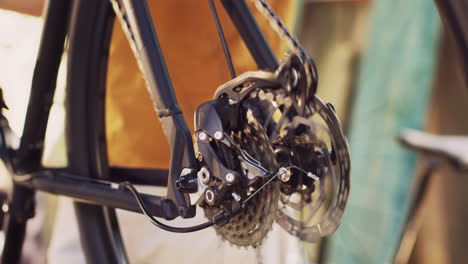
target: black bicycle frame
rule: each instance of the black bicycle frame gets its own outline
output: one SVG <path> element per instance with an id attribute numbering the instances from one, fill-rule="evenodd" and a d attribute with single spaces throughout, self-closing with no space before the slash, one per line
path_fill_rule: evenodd
<path id="1" fill-rule="evenodd" d="M 0 152 L 1 157 L 13 175 L 13 191 L 6 212 L 8 216 L 5 222 L 6 237 L 1 263 L 19 263 L 27 221 L 34 215 L 34 193 L 38 190 L 70 197 L 83 202 L 137 212 L 141 212 L 135 199 L 129 192 L 108 184 L 91 182 L 81 175 L 71 175 L 67 169 L 58 170 L 43 168 L 41 164 L 47 122 L 55 90 L 57 74 L 67 33 L 67 26 L 74 8 L 71 0 L 49 0 L 37 59 L 24 129 L 19 148 L 15 150 L 8 139 L 13 136 L 5 119 L 1 123 L 2 148 Z M 141 63 L 143 72 L 153 101 L 171 147 L 171 164 L 168 172 L 160 170 L 136 170 L 121 168 L 116 168 L 109 170 L 116 175 L 118 180 L 127 180 L 131 182 L 167 186 L 167 196 L 163 197 L 144 194 L 143 198 L 150 212 L 155 216 L 170 219 L 180 216 L 186 218 L 194 216 L 195 210 L 191 205 L 187 194 L 177 189 L 176 182 L 180 179 L 183 169 L 197 170 L 191 135 L 178 104 L 146 2 L 139 0 L 122 0 L 121 10 L 125 13 L 132 30 L 131 34 L 137 44 L 136 57 Z M 277 69 L 278 62 L 244 0 L 220 0 L 260 69 Z M 99 252 L 84 252 L 89 255 L 104 254 Z M 151 180 L 146 175 L 159 176 Z M 134 173 L 136 177 L 122 177 Z M 94 241 L 84 241 L 92 244 Z"/>

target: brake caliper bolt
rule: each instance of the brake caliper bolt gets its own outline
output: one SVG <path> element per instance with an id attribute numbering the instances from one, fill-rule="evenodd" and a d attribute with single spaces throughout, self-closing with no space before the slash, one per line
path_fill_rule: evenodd
<path id="1" fill-rule="evenodd" d="M 235 181 L 235 177 L 234 174 L 230 173 L 228 173 L 227 175 L 226 173 L 226 178 L 227 182 L 231 183 Z"/>
<path id="2" fill-rule="evenodd" d="M 207 138 L 207 134 L 204 132 L 200 132 L 198 136 L 199 139 L 202 140 L 206 140 Z"/>

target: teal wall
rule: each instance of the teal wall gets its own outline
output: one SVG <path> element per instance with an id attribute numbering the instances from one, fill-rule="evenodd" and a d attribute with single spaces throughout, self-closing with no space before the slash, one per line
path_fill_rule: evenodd
<path id="1" fill-rule="evenodd" d="M 325 262 L 330 263 L 346 264 L 350 263 L 371 264 L 389 263 L 396 248 L 402 224 L 406 215 L 406 205 L 415 165 L 415 155 L 406 151 L 400 147 L 395 139 L 402 127 L 422 129 L 430 94 L 437 53 L 439 27 L 439 19 L 432 0 L 374 0 L 371 22 L 370 42 L 367 50 L 362 59 L 355 100 L 353 104 L 349 134 L 352 163 L 352 185 L 350 199 L 341 227 L 330 239 L 326 249 Z"/>

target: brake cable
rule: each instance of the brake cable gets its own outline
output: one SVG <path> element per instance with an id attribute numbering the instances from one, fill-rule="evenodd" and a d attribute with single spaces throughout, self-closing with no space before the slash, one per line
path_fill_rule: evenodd
<path id="1" fill-rule="evenodd" d="M 229 217 L 229 214 L 224 213 L 216 216 L 216 220 L 212 220 L 198 225 L 186 227 L 176 227 L 167 225 L 161 222 L 154 217 L 149 213 L 140 193 L 136 189 L 133 184 L 127 181 L 118 183 L 106 180 L 81 177 L 64 173 L 59 176 L 65 178 L 69 178 L 75 180 L 86 181 L 94 183 L 103 184 L 113 185 L 117 184 L 124 189 L 128 189 L 132 194 L 136 200 L 142 212 L 152 224 L 162 229 L 170 232 L 181 233 L 186 233 L 193 232 L 205 229 L 212 226 L 216 223 L 222 222 L 224 220 Z M 14 176 L 15 181 L 27 181 L 32 180 L 33 177 L 31 175 L 19 176 Z"/>
<path id="2" fill-rule="evenodd" d="M 123 182 L 119 184 L 129 190 L 133 195 L 137 201 L 138 204 L 143 213 L 152 224 L 162 229 L 170 232 L 181 233 L 186 233 L 198 231 L 212 226 L 215 224 L 213 220 L 198 225 L 187 227 L 176 227 L 167 225 L 159 221 L 148 212 L 139 192 L 136 189 L 130 182 Z"/>

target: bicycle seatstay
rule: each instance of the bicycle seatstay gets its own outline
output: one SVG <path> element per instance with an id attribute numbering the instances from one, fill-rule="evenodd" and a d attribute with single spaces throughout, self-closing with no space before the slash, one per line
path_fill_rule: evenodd
<path id="1" fill-rule="evenodd" d="M 190 131 L 183 116 L 175 95 L 156 33 L 148 8 L 146 1 L 134 0 L 124 0 L 121 6 L 119 1 L 112 0 L 112 4 L 126 34 L 138 63 L 139 68 L 142 72 L 152 99 L 171 149 L 171 160 L 167 192 L 167 198 L 174 202 L 183 218 L 193 217 L 195 213 L 194 207 L 190 205 L 190 201 L 188 195 L 178 191 L 176 188 L 176 183 L 179 179 L 183 170 L 187 169 L 195 171 L 197 168 Z"/>

